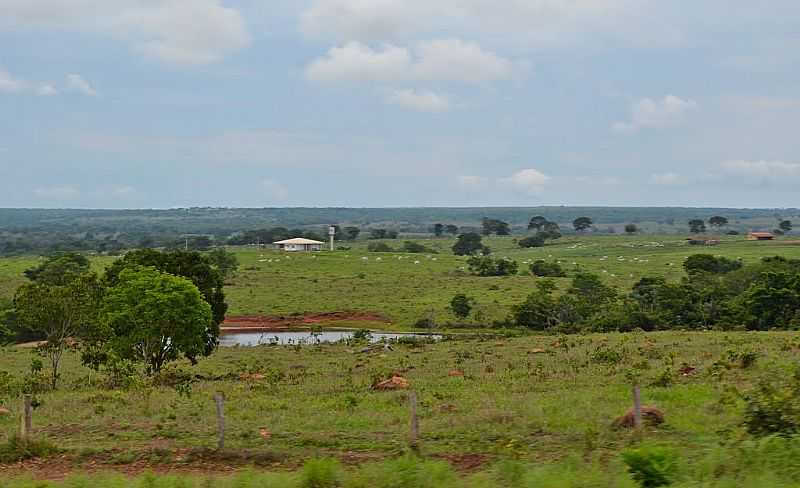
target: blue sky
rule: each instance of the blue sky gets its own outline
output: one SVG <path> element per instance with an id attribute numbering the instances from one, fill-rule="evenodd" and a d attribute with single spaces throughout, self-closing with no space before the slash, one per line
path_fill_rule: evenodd
<path id="1" fill-rule="evenodd" d="M 0 0 L 0 206 L 138 208 L 204 206 L 660 205 L 679 206 L 796 207 L 800 172 L 800 1 L 719 0 L 302 0 Z"/>

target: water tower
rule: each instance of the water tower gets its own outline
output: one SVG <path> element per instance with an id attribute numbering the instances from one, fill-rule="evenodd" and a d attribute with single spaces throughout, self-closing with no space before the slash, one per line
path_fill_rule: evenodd
<path id="1" fill-rule="evenodd" d="M 330 250 L 334 252 L 334 239 L 336 230 L 335 226 L 331 225 L 329 227 L 328 235 L 329 233 L 330 245 Z"/>

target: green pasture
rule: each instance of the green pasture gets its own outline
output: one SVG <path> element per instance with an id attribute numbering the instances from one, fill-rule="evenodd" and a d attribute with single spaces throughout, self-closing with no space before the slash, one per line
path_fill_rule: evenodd
<path id="1" fill-rule="evenodd" d="M 233 249 L 241 263 L 239 270 L 225 285 L 231 315 L 283 315 L 338 311 L 378 312 L 389 320 L 388 328 L 409 328 L 421 317 L 434 313 L 438 323 L 445 325 L 456 320 L 448 310 L 449 301 L 456 293 L 464 293 L 477 300 L 476 315 L 471 320 L 477 327 L 505 318 L 513 304 L 520 302 L 532 290 L 535 279 L 528 271 L 528 264 L 538 259 L 559 261 L 569 274 L 579 270 L 597 273 L 607 282 L 624 291 L 643 276 L 664 276 L 671 280 L 679 280 L 683 275 L 682 262 L 693 253 L 708 253 L 754 262 L 765 256 L 780 255 L 791 258 L 800 258 L 800 242 L 786 239 L 769 242 L 751 242 L 740 236 L 726 237 L 718 247 L 691 246 L 681 237 L 672 235 L 571 236 L 563 238 L 542 248 L 522 249 L 515 244 L 516 237 L 492 237 L 483 239 L 497 257 L 507 256 L 520 262 L 520 274 L 512 277 L 474 277 L 466 271 L 466 258 L 453 255 L 450 250 L 454 240 L 449 238 L 409 238 L 439 252 L 434 254 L 376 253 L 366 251 L 369 241 L 354 242 L 351 249 L 316 253 L 284 253 L 265 248 L 245 247 Z M 0 258 L 0 300 L 10 300 L 16 287 L 24 281 L 22 271 L 35 263 L 37 258 Z M 112 261 L 112 256 L 93 259 L 98 271 Z M 384 242 L 396 248 L 400 248 L 404 239 Z M 566 287 L 570 277 L 557 280 Z"/>
<path id="2" fill-rule="evenodd" d="M 405 391 L 374 391 L 372 384 L 394 373 L 402 373 L 418 396 L 421 455 L 432 458 L 476 453 L 487 463 L 505 459 L 547 465 L 577 458 L 605 463 L 617 458 L 621 450 L 645 441 L 676 448 L 689 460 L 721 445 L 746 437 L 742 428 L 742 402 L 736 392 L 747 392 L 761 377 L 790 374 L 800 358 L 800 336 L 796 333 L 659 332 L 558 337 L 538 336 L 448 340 L 437 343 L 397 344 L 390 350 L 362 353 L 360 345 L 348 344 L 222 348 L 193 368 L 186 362 L 164 375 L 182 386 L 141 384 L 125 389 L 106 389 L 104 376 L 80 366 L 76 353 L 67 356 L 61 388 L 35 396 L 39 406 L 34 413 L 35 436 L 63 450 L 61 456 L 77 470 L 89 459 L 110 469 L 140 460 L 181 465 L 185 450 L 216 447 L 215 391 L 224 393 L 227 429 L 226 450 L 257 453 L 273 467 L 292 467 L 311 457 L 355 458 L 363 462 L 394 458 L 408 451 L 409 409 Z M 666 423 L 639 433 L 612 427 L 613 421 L 631 406 L 630 371 L 639 371 L 644 404 L 656 406 L 665 413 Z M 2 349 L 0 369 L 19 379 L 24 376 L 35 353 L 25 348 Z M 12 413 L 0 419 L 0 443 L 6 442 L 18 426 L 18 398 L 0 398 Z M 743 368 L 730 353 L 755 353 L 755 364 Z M 689 365 L 696 371 L 682 376 L 681 367 Z"/>

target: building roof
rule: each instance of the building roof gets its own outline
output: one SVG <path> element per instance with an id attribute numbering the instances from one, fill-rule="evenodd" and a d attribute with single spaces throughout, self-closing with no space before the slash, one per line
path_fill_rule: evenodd
<path id="1" fill-rule="evenodd" d="M 292 238 L 287 240 L 277 241 L 272 244 L 280 244 L 284 245 L 289 244 L 297 244 L 301 245 L 305 244 L 307 245 L 314 244 L 318 244 L 322 245 L 324 242 L 308 239 L 302 238 Z"/>
<path id="2" fill-rule="evenodd" d="M 770 232 L 750 232 L 749 234 L 756 237 L 774 237 L 774 234 Z"/>

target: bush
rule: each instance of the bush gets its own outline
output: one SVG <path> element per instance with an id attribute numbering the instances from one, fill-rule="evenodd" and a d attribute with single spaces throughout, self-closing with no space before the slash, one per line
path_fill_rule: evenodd
<path id="1" fill-rule="evenodd" d="M 623 460 L 627 466 L 629 472 L 635 481 L 637 481 L 642 488 L 652 488 L 669 485 L 675 480 L 677 472 L 677 457 L 675 453 L 669 449 L 658 447 L 643 447 L 636 449 L 628 449 L 622 452 Z"/>
<path id="2" fill-rule="evenodd" d="M 324 458 L 322 459 L 312 459 L 306 462 L 302 469 L 301 478 L 301 488 L 334 488 L 340 486 L 342 481 L 342 471 L 341 467 L 337 461 L 333 459 Z"/>
<path id="3" fill-rule="evenodd" d="M 800 369 L 790 379 L 773 381 L 765 380 L 761 381 L 755 389 L 744 396 L 745 401 L 744 424 L 750 434 L 758 436 L 766 436 L 775 434 L 784 435 L 793 435 L 800 434 Z"/>
<path id="4" fill-rule="evenodd" d="M 541 235 L 537 234 L 537 235 L 527 237 L 519 240 L 518 245 L 522 248 L 528 248 L 543 247 L 545 244 L 545 239 Z"/>
<path id="5" fill-rule="evenodd" d="M 387 244 L 382 242 L 374 242 L 368 244 L 367 249 L 370 252 L 392 252 L 395 250 Z"/>
<path id="6" fill-rule="evenodd" d="M 405 241 L 403 244 L 403 251 L 409 253 L 436 253 L 436 251 L 429 248 L 419 243 L 411 241 Z"/>
<path id="7" fill-rule="evenodd" d="M 28 440 L 24 440 L 16 436 L 12 436 L 5 444 L 0 445 L 0 463 L 6 464 L 30 459 L 46 457 L 59 451 L 56 447 L 46 441 Z"/>
<path id="8" fill-rule="evenodd" d="M 518 269 L 518 262 L 504 258 L 495 259 L 489 256 L 472 256 L 467 262 L 470 272 L 478 276 L 505 276 L 517 274 Z"/>
<path id="9" fill-rule="evenodd" d="M 471 312 L 472 308 L 473 299 L 468 297 L 463 294 L 458 294 L 453 297 L 450 303 L 451 310 L 456 317 L 460 319 L 464 319 L 468 317 Z"/>
<path id="10" fill-rule="evenodd" d="M 724 274 L 738 269 L 742 267 L 742 262 L 722 257 L 718 257 L 708 254 L 695 254 L 687 258 L 683 265 L 687 273 L 691 275 L 703 272 L 715 274 Z"/>
<path id="11" fill-rule="evenodd" d="M 556 262 L 549 263 L 543 260 L 538 260 L 529 266 L 533 275 L 541 277 L 565 277 L 566 275 L 562 267 Z"/>

